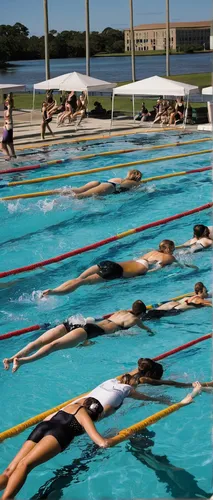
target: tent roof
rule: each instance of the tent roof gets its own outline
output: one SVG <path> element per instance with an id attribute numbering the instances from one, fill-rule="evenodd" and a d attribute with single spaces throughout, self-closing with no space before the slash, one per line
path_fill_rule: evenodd
<path id="1" fill-rule="evenodd" d="M 5 91 L 12 91 L 21 90 L 25 90 L 25 85 L 11 84 L 0 84 L 0 90 Z"/>
<path id="2" fill-rule="evenodd" d="M 211 86 L 209 87 L 203 88 L 202 90 L 202 94 L 207 95 L 213 95 L 213 87 Z"/>
<path id="3" fill-rule="evenodd" d="M 159 95 L 172 96 L 182 96 L 187 95 L 191 92 L 194 92 L 198 90 L 198 87 L 183 83 L 171 80 L 157 76 L 152 77 L 148 78 L 122 86 L 118 87 L 112 91 L 114 95 L 154 95 L 161 96 Z"/>
<path id="4" fill-rule="evenodd" d="M 34 89 L 54 90 L 62 90 L 71 91 L 69 90 L 78 91 L 92 91 L 110 89 L 114 88 L 117 84 L 108 82 L 87 76 L 76 72 L 72 72 L 38 83 L 34 85 Z"/>

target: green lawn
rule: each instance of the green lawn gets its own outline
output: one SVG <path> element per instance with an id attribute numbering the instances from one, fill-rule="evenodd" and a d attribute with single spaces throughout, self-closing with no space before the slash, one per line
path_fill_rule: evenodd
<path id="1" fill-rule="evenodd" d="M 193 74 L 176 75 L 168 77 L 171 79 L 194 85 L 197 85 L 201 88 L 211 85 L 211 73 L 203 73 L 199 74 Z M 16 93 L 15 96 L 15 104 L 16 108 L 32 109 L 32 93 Z M 118 111 L 127 111 L 131 112 L 132 108 L 132 104 L 131 97 L 125 97 L 116 96 L 115 101 L 115 109 Z M 103 107 L 110 111 L 111 107 L 111 98 L 108 96 L 94 96 L 89 98 L 89 109 L 92 109 L 95 101 L 97 100 L 101 101 Z M 138 110 L 140 109 L 141 100 L 145 101 L 147 107 L 151 110 L 156 101 L 155 99 L 143 99 L 142 97 L 135 100 L 135 109 Z M 44 98 L 44 94 L 36 94 L 35 105 L 35 109 L 40 109 L 42 102 Z M 193 103 L 193 107 L 198 107 L 205 106 L 205 103 L 201 103 Z M 119 82 L 119 86 L 129 82 Z M 56 97 L 58 95 L 55 93 Z"/>

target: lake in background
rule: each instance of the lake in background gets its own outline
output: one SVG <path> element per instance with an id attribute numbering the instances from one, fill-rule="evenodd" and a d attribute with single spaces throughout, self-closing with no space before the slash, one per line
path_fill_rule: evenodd
<path id="1" fill-rule="evenodd" d="M 131 81 L 131 57 L 125 56 L 119 57 L 97 57 L 91 58 L 91 76 L 101 79 L 114 82 L 127 81 Z M 17 61 L 13 63 L 14 65 L 5 70 L 0 70 L 0 83 L 26 84 L 30 89 L 34 83 L 45 80 L 45 60 L 33 60 L 31 61 Z M 202 53 L 200 54 L 194 54 L 172 55 L 170 58 L 171 74 L 199 73 L 212 72 L 212 53 Z M 161 76 L 165 76 L 166 72 L 166 56 L 136 56 L 136 78 L 141 79 L 156 75 Z M 85 74 L 86 70 L 86 65 L 85 58 L 69 58 L 65 59 L 51 59 L 50 64 L 51 78 L 61 74 L 76 71 Z"/>

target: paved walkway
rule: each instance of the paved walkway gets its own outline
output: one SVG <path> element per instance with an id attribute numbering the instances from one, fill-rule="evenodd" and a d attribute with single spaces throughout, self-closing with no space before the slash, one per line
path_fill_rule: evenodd
<path id="1" fill-rule="evenodd" d="M 113 120 L 113 124 L 111 127 L 111 120 L 109 119 L 85 118 L 78 127 L 76 123 L 58 127 L 57 126 L 56 118 L 54 116 L 51 126 L 54 134 L 53 138 L 48 131 L 44 142 L 40 139 L 41 127 L 41 113 L 37 109 L 32 115 L 30 110 L 13 111 L 14 127 L 14 141 L 16 149 L 21 149 L 21 146 L 30 147 L 46 144 L 54 144 L 66 142 L 74 142 L 78 140 L 82 140 L 91 139 L 97 137 L 102 138 L 110 136 L 122 135 L 122 133 L 138 133 L 142 131 L 146 133 L 149 132 L 158 132 L 174 130 L 174 127 L 165 129 L 157 125 L 153 128 L 151 123 L 145 123 L 135 122 L 131 119 L 124 117 Z M 197 131 L 197 126 L 186 126 L 187 131 Z M 3 126 L 3 117 L 1 112 L 0 117 L 0 126 Z M 183 127 L 179 125 L 176 129 L 183 131 Z"/>

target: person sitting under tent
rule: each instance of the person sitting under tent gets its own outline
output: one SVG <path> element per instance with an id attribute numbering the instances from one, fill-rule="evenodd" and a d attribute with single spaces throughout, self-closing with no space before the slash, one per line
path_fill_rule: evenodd
<path id="1" fill-rule="evenodd" d="M 98 118 L 106 115 L 107 114 L 106 109 L 103 108 L 101 103 L 99 101 L 95 101 L 94 104 L 94 110 L 93 108 L 90 112 L 90 115 Z"/>
<path id="2" fill-rule="evenodd" d="M 76 110 L 77 104 L 77 100 L 76 95 L 74 91 L 71 91 L 68 96 L 66 101 L 65 108 L 65 112 L 58 116 L 58 125 L 60 125 L 64 123 L 67 118 L 69 122 L 70 123 Z"/>
<path id="3" fill-rule="evenodd" d="M 179 122 L 183 122 L 185 109 L 183 98 L 179 98 L 181 97 L 177 98 L 175 106 L 175 110 L 170 116 L 170 120 L 169 124 L 171 125 L 181 123 Z"/>
<path id="4" fill-rule="evenodd" d="M 73 115 L 71 119 L 71 122 L 75 120 L 78 117 L 76 116 L 80 116 L 80 119 L 78 123 L 79 126 L 81 122 L 86 115 L 87 106 L 88 104 L 88 100 L 86 92 L 83 91 L 77 101 L 77 105 L 76 110 Z"/>

